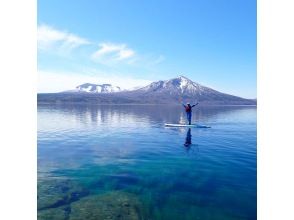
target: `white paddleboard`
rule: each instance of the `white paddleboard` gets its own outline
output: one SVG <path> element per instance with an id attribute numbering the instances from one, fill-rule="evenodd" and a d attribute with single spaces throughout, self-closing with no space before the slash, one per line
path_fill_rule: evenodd
<path id="1" fill-rule="evenodd" d="M 190 124 L 192 125 L 186 124 L 170 124 L 166 123 L 165 126 L 168 127 L 189 127 L 204 128 L 210 128 L 212 127 L 208 126 L 197 124 Z"/>

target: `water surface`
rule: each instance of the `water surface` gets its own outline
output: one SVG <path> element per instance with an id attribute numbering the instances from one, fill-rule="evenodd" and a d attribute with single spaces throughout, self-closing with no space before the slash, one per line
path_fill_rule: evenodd
<path id="1" fill-rule="evenodd" d="M 163 219 L 171 220 L 186 219 L 256 219 L 256 107 L 200 107 L 194 110 L 192 120 L 212 127 L 208 129 L 192 128 L 172 128 L 164 127 L 164 123 L 185 123 L 185 116 L 183 108 L 179 106 L 137 106 L 133 105 L 77 106 L 70 105 L 58 106 L 38 105 L 38 219 L 148 219 L 152 220 Z"/>

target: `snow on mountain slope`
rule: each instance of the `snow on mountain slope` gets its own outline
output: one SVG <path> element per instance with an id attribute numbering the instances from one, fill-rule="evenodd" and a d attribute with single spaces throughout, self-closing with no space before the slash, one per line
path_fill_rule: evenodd
<path id="1" fill-rule="evenodd" d="M 111 84 L 104 84 L 100 85 L 96 84 L 87 83 L 77 86 L 75 90 L 73 91 L 79 92 L 96 93 L 110 93 L 117 92 L 121 91 L 120 87 L 116 86 L 112 86 Z"/>
<path id="2" fill-rule="evenodd" d="M 161 92 L 178 93 L 182 94 L 185 93 L 190 94 L 195 93 L 200 94 L 203 92 L 213 92 L 215 91 L 211 89 L 194 82 L 187 78 L 183 76 L 179 76 L 179 77 L 173 79 L 162 81 L 154 82 L 147 86 L 140 89 L 139 90 L 147 92 L 156 92 L 154 91 Z"/>

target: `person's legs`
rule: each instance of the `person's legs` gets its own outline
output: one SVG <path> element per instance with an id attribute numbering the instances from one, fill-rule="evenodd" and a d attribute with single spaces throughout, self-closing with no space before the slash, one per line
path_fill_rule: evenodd
<path id="1" fill-rule="evenodd" d="M 191 112 L 188 112 L 187 115 L 187 119 L 189 123 L 190 126 L 191 124 Z"/>

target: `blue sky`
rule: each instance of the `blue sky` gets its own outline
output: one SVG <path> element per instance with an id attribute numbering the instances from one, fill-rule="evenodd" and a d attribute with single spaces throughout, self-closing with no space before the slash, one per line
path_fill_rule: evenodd
<path id="1" fill-rule="evenodd" d="M 153 81 L 170 79 L 179 75 L 183 75 L 199 83 L 223 92 L 247 98 L 256 98 L 256 0 L 143 0 L 92 0 L 76 1 L 64 0 L 60 1 L 54 0 L 38 0 L 38 58 L 39 92 L 54 92 L 71 89 L 78 85 L 86 82 L 97 83 L 110 83 L 126 88 L 145 85 Z"/>

